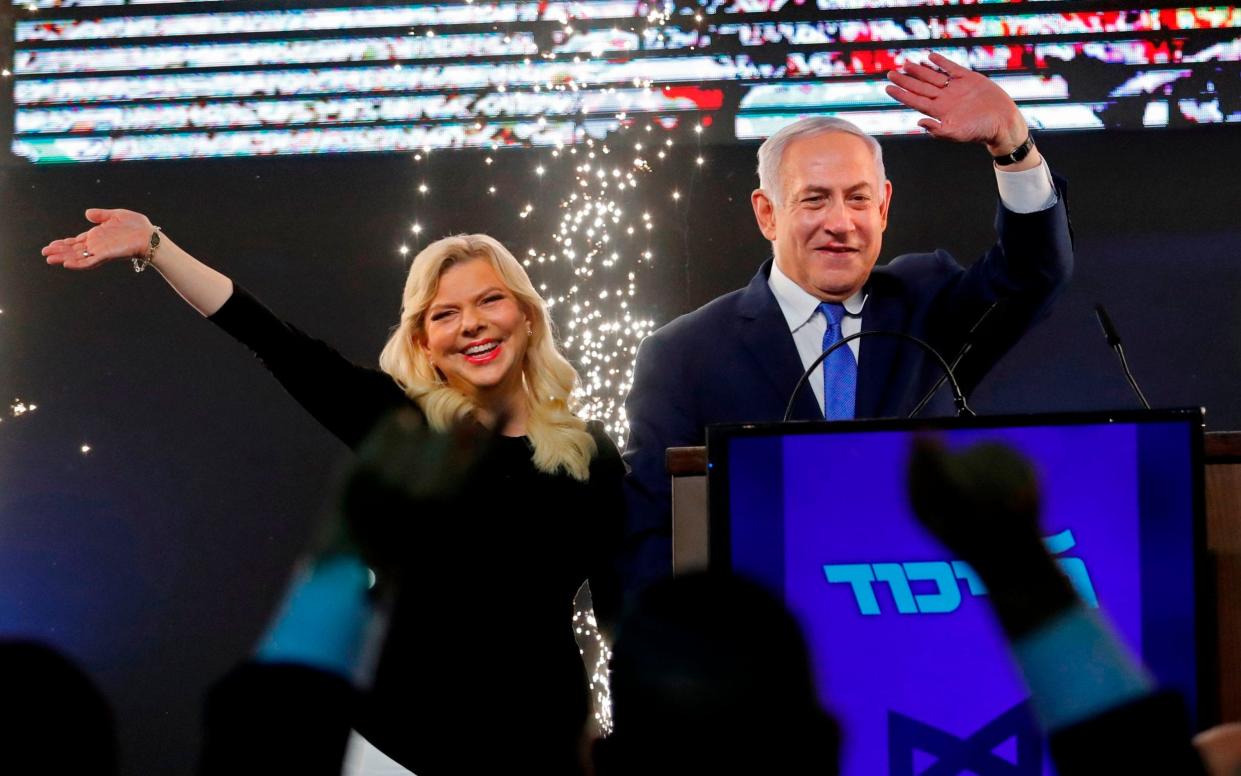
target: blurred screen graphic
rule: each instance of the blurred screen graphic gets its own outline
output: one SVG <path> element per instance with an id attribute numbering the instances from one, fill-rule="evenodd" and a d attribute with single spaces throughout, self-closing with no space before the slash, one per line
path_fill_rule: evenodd
<path id="1" fill-rule="evenodd" d="M 699 0 L 695 2 L 481 2 L 389 4 L 215 0 L 32 0 L 14 3 L 12 84 L 14 154 L 36 163 L 432 149 L 555 146 L 604 137 L 629 124 L 653 122 L 668 130 L 690 123 L 711 128 L 711 142 L 760 139 L 802 115 L 842 115 L 874 134 L 916 133 L 918 116 L 884 94 L 885 72 L 935 51 L 987 74 L 1015 98 L 1032 126 L 1040 130 L 1166 127 L 1241 121 L 1241 10 L 1236 7 L 1038 0 L 968 3 L 937 0 Z"/>

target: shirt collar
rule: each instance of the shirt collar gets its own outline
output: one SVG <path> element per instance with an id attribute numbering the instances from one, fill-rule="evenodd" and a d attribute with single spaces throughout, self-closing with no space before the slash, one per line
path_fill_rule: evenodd
<path id="1" fill-rule="evenodd" d="M 795 332 L 809 321 L 817 311 L 821 301 L 803 289 L 781 271 L 777 264 L 773 259 L 768 284 L 779 305 L 791 332 Z M 860 316 L 867 297 L 861 288 L 842 303 L 846 311 L 850 316 Z"/>

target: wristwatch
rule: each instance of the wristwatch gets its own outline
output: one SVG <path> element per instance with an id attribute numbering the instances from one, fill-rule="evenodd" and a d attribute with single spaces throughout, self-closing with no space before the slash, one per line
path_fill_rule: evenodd
<path id="1" fill-rule="evenodd" d="M 998 166 L 1004 167 L 1020 162 L 1026 158 L 1034 147 L 1034 141 L 1032 133 L 1027 135 L 1027 139 L 1009 153 L 992 157 L 994 162 Z"/>

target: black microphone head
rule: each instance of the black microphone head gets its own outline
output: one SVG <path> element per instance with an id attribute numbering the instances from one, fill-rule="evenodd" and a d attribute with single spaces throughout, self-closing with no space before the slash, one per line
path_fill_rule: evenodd
<path id="1" fill-rule="evenodd" d="M 1121 345 L 1121 340 L 1111 320 L 1102 304 L 1096 304 L 1094 309 L 1095 313 L 1106 339 L 1108 346 L 1114 349 Z"/>

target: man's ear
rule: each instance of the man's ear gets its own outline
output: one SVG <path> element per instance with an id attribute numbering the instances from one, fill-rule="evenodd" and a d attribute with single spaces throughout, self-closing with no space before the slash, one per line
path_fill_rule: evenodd
<path id="1" fill-rule="evenodd" d="M 776 228 L 775 205 L 765 191 L 761 189 L 755 189 L 751 195 L 751 203 L 760 231 L 767 240 L 774 242 L 776 238 Z"/>
<path id="2" fill-rule="evenodd" d="M 893 191 L 891 180 L 885 180 L 883 184 L 884 190 L 883 201 L 880 207 L 881 227 L 881 231 L 886 229 L 889 211 L 892 199 Z"/>

